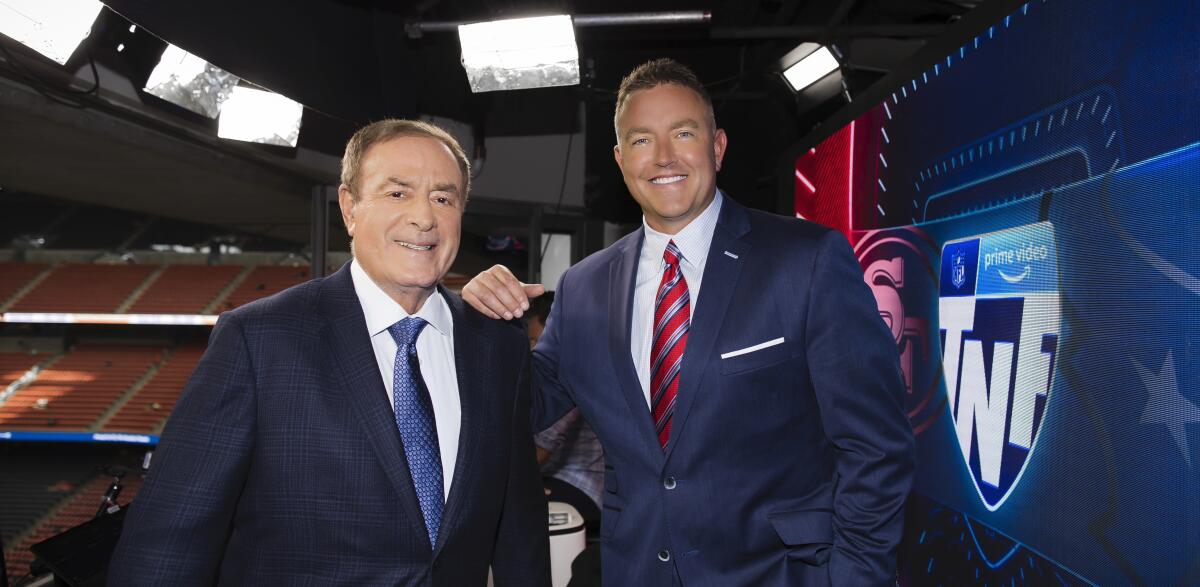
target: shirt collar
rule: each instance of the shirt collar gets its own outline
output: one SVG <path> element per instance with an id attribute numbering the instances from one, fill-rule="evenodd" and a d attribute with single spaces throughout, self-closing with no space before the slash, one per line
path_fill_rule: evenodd
<path id="1" fill-rule="evenodd" d="M 724 197 L 721 190 L 717 189 L 713 200 L 703 212 L 677 233 L 672 235 L 659 232 L 650 227 L 643 216 L 643 224 L 645 235 L 643 250 L 661 259 L 668 242 L 673 240 L 683 256 L 685 263 L 695 268 L 702 267 L 705 263 Z"/>
<path id="2" fill-rule="evenodd" d="M 410 316 L 401 305 L 396 302 L 382 289 L 375 282 L 354 259 L 350 267 L 353 284 L 366 320 L 369 336 L 373 337 L 402 319 Z M 435 290 L 413 316 L 421 317 L 436 331 L 444 336 L 451 336 L 453 320 L 446 302 L 440 291 Z"/>

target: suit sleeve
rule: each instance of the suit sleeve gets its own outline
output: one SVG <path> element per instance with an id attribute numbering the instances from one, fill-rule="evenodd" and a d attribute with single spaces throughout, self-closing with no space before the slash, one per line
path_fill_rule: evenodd
<path id="1" fill-rule="evenodd" d="M 529 416 L 530 356 L 526 349 L 520 373 L 512 417 L 511 460 L 503 509 L 492 562 L 494 583 L 498 587 L 549 587 L 551 583 L 547 523 L 547 508 L 536 461 Z"/>
<path id="2" fill-rule="evenodd" d="M 254 384 L 251 362 L 241 323 L 235 315 L 225 314 L 215 327 L 207 352 L 195 370 L 177 404 L 153 458 L 147 480 L 134 501 L 125 520 L 123 532 L 109 567 L 108 585 L 214 585 L 250 460 L 255 417 Z"/>
<path id="3" fill-rule="evenodd" d="M 554 300 L 542 334 L 533 351 L 532 419 L 534 432 L 544 431 L 558 421 L 576 405 L 559 377 L 563 331 L 566 325 L 564 308 L 566 303 L 569 270 L 559 279 Z"/>
<path id="4" fill-rule="evenodd" d="M 902 534 L 903 508 L 911 486 L 914 466 L 914 438 L 903 408 L 904 387 L 895 341 L 879 316 L 876 302 L 862 278 L 860 267 L 843 235 L 835 232 L 826 233 L 814 264 L 806 328 L 807 356 L 824 429 L 835 450 L 837 480 L 834 497 L 834 547 L 829 564 L 830 579 L 834 585 L 890 585 L 895 583 L 896 550 Z"/>

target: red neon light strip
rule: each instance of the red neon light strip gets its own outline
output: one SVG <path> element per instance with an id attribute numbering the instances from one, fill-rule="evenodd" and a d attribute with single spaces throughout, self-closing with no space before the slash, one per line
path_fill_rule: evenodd
<path id="1" fill-rule="evenodd" d="M 805 185 L 805 187 L 815 194 L 816 190 L 814 185 L 797 169 L 795 172 L 796 177 Z"/>
<path id="2" fill-rule="evenodd" d="M 855 131 L 855 120 L 850 123 L 850 134 L 848 152 L 849 152 L 848 177 L 848 185 L 847 232 L 852 232 L 853 188 L 854 173 L 853 154 Z"/>

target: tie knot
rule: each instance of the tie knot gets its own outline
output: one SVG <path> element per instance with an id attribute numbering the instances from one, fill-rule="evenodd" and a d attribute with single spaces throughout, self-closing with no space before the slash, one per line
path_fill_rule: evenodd
<path id="1" fill-rule="evenodd" d="M 683 258 L 681 253 L 674 241 L 670 240 L 667 245 L 663 255 L 666 263 L 673 266 L 678 265 L 679 261 Z"/>
<path id="2" fill-rule="evenodd" d="M 413 348 L 417 337 L 427 323 L 424 319 L 413 316 L 409 316 L 395 323 L 387 329 L 397 344 L 401 349 L 410 350 Z"/>

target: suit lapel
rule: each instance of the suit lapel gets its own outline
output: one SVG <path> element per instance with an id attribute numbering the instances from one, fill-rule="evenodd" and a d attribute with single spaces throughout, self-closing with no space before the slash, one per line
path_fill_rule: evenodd
<path id="1" fill-rule="evenodd" d="M 419 528 L 419 535 L 426 536 L 423 520 L 392 409 L 388 404 L 387 395 L 367 331 L 365 319 L 350 276 L 349 263 L 323 282 L 318 305 L 319 311 L 326 321 L 324 336 L 329 355 L 334 357 L 339 368 L 343 391 L 379 461 L 398 496 L 408 522 Z"/>
<path id="2" fill-rule="evenodd" d="M 631 356 L 632 309 L 637 268 L 644 232 L 639 230 L 639 236 L 622 241 L 623 249 L 610 265 L 608 307 L 609 315 L 609 339 L 610 351 L 620 390 L 624 396 L 633 417 L 634 427 L 638 429 L 647 446 L 653 446 L 652 454 L 662 455 L 655 432 L 653 420 Z"/>
<path id="3" fill-rule="evenodd" d="M 493 367 L 489 360 L 494 352 L 486 348 L 487 342 L 476 330 L 467 324 L 462 298 L 440 288 L 453 317 L 455 366 L 461 410 L 461 422 L 457 457 L 453 479 L 444 512 L 438 538 L 438 544 L 434 554 L 435 558 L 447 540 L 460 526 L 464 500 L 474 491 L 481 491 L 490 489 L 470 486 L 474 479 L 469 474 L 476 459 L 482 435 L 492 428 L 483 419 L 483 394 Z"/>
<path id="4" fill-rule="evenodd" d="M 737 286 L 744 257 L 752 248 L 739 238 L 749 229 L 744 207 L 725 196 L 708 254 L 702 284 L 702 294 L 693 312 L 681 369 L 679 388 L 671 426 L 671 438 L 666 457 L 670 458 L 685 432 L 687 419 L 701 389 L 702 378 L 708 366 L 715 361 L 714 348 L 727 312 L 730 301 Z"/>

